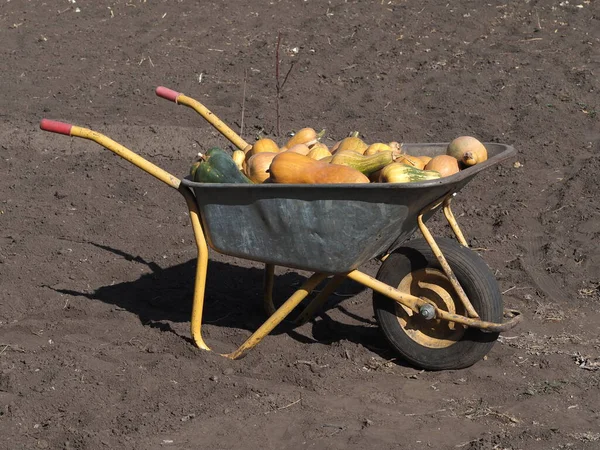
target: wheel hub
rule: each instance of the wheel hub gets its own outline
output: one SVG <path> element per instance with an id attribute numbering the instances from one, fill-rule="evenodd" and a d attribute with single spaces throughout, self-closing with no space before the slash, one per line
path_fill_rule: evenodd
<path id="1" fill-rule="evenodd" d="M 403 278 L 397 288 L 401 291 L 419 297 L 425 300 L 440 309 L 450 313 L 464 315 L 464 309 L 448 278 L 442 271 L 432 268 L 425 268 L 410 273 Z M 428 319 L 397 302 L 396 307 L 396 315 L 401 326 L 410 338 L 421 345 L 431 348 L 444 348 L 452 345 L 461 339 L 467 328 L 459 324 L 438 319 Z"/>

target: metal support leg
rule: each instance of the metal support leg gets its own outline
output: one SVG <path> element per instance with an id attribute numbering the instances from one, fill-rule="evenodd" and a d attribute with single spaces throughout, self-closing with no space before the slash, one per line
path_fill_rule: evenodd
<path id="1" fill-rule="evenodd" d="M 298 326 L 303 325 L 315 315 L 315 313 L 321 309 L 326 301 L 329 297 L 345 279 L 345 275 L 337 275 L 330 279 L 323 289 L 306 307 L 297 318 L 295 322 Z"/>
<path id="2" fill-rule="evenodd" d="M 263 306 L 265 311 L 268 316 L 270 316 L 276 311 L 273 301 L 274 273 L 275 266 L 271 264 L 265 264 L 264 292 Z"/>
<path id="3" fill-rule="evenodd" d="M 198 253 L 194 291 L 191 322 L 191 335 L 196 345 L 200 348 L 206 350 L 211 350 L 204 341 L 201 334 L 201 326 L 205 293 L 206 278 L 208 262 L 208 248 L 200 222 L 199 217 L 199 213 L 195 198 L 188 188 L 181 186 L 178 191 L 184 196 L 190 213 L 190 217 L 197 247 Z"/>
<path id="4" fill-rule="evenodd" d="M 287 317 L 294 308 L 322 281 L 327 277 L 327 274 L 315 273 L 278 309 L 275 312 L 268 320 L 264 322 L 262 326 L 257 330 L 235 351 L 231 353 L 221 355 L 231 359 L 238 359 L 244 356 L 248 351 L 254 347 L 278 325 L 281 321 Z"/>
<path id="5" fill-rule="evenodd" d="M 395 288 L 384 283 L 358 270 L 355 270 L 347 274 L 347 277 L 368 287 L 375 291 L 380 293 L 409 308 L 416 313 L 419 314 L 420 307 L 424 305 L 432 305 L 435 309 L 435 317 L 441 319 L 493 332 L 501 332 L 509 330 L 513 328 L 522 320 L 522 316 L 516 311 L 510 311 L 511 318 L 504 323 L 498 323 L 483 321 L 478 318 L 471 318 L 456 314 L 450 313 L 439 308 L 433 303 L 412 295 L 404 293 Z"/>
<path id="6" fill-rule="evenodd" d="M 457 239 L 462 246 L 468 247 L 468 244 L 454 216 L 450 206 L 451 201 L 453 197 L 447 197 L 444 203 L 443 211 L 446 218 Z"/>
<path id="7" fill-rule="evenodd" d="M 431 248 L 434 254 L 441 266 L 444 273 L 445 273 L 460 299 L 469 316 L 475 318 L 479 318 L 478 314 L 475 310 L 455 275 L 432 235 L 424 223 L 423 218 L 423 212 L 418 217 L 418 225 L 423 236 Z"/>

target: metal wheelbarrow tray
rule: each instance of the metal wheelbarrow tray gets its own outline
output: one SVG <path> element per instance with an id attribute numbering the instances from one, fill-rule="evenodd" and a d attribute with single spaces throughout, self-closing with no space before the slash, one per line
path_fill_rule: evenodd
<path id="1" fill-rule="evenodd" d="M 457 192 L 479 172 L 511 156 L 515 149 L 506 145 L 487 143 L 486 147 L 491 157 L 485 162 L 461 171 L 453 176 L 421 182 L 390 184 L 377 183 L 341 185 L 215 184 L 198 183 L 182 180 L 183 184 L 193 189 L 199 207 L 206 236 L 211 247 L 220 253 L 261 262 L 317 272 L 344 273 L 355 269 L 364 263 L 389 251 L 410 237 L 418 227 L 417 218 L 421 211 L 431 203 Z M 445 153 L 447 144 L 402 144 L 408 154 L 433 156 Z M 426 216 L 431 216 L 435 209 Z"/>
<path id="2" fill-rule="evenodd" d="M 522 317 L 517 311 L 503 311 L 502 299 L 497 283 L 486 264 L 474 251 L 470 250 L 450 207 L 453 196 L 480 172 L 510 157 L 515 151 L 512 146 L 487 142 L 488 160 L 448 177 L 420 182 L 396 184 L 332 184 L 328 185 L 228 184 L 197 183 L 187 179 L 179 179 L 102 134 L 85 128 L 43 119 L 40 126 L 44 130 L 93 140 L 179 191 L 186 199 L 198 250 L 198 255 L 191 322 L 191 334 L 198 348 L 210 350 L 201 335 L 202 316 L 208 259 L 208 245 L 220 253 L 265 263 L 265 287 L 264 306 L 270 317 L 236 351 L 222 355 L 234 359 L 242 357 L 268 334 L 323 281 L 329 281 L 296 318 L 299 325 L 313 317 L 344 279 L 349 278 L 373 289 L 375 314 L 384 333 L 392 345 L 406 360 L 419 367 L 436 370 L 467 367 L 483 357 L 491 348 L 499 333 L 517 326 Z M 277 310 L 272 301 L 275 265 L 316 272 Z M 246 149 L 250 145 L 195 99 L 160 86 L 155 92 L 161 97 L 193 108 L 238 148 Z M 441 207 L 458 241 L 435 240 L 424 223 Z M 403 144 L 408 154 L 433 156 L 445 153 L 447 143 Z M 376 278 L 359 271 L 360 265 L 376 258 L 384 262 Z M 416 230 L 420 231 L 425 240 L 409 240 Z"/>

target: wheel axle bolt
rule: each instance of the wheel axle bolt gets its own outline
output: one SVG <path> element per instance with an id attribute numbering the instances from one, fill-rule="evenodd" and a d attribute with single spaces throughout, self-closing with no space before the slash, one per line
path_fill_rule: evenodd
<path id="1" fill-rule="evenodd" d="M 426 305 L 422 305 L 419 309 L 419 312 L 422 317 L 427 320 L 434 319 L 436 315 L 435 308 L 430 304 L 424 304 Z"/>

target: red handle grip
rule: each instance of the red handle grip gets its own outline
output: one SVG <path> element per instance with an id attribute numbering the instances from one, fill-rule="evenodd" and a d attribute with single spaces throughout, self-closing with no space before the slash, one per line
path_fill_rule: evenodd
<path id="1" fill-rule="evenodd" d="M 180 94 L 180 93 L 165 87 L 161 86 L 160 86 L 156 88 L 156 93 L 158 96 L 174 102 L 176 102 L 177 98 Z"/>
<path id="2" fill-rule="evenodd" d="M 57 121 L 46 119 L 42 119 L 40 123 L 40 128 L 43 130 L 70 136 L 72 126 L 73 125 Z"/>

